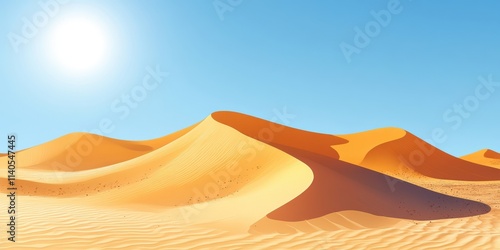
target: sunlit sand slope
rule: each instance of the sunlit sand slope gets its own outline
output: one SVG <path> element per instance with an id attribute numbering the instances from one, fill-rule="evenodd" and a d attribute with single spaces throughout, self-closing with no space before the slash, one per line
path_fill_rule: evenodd
<path id="1" fill-rule="evenodd" d="M 172 210 L 180 218 L 186 221 L 203 223 L 217 221 L 221 226 L 246 232 L 251 225 L 273 210 L 297 196 L 309 186 L 313 178 L 312 171 L 304 164 L 293 157 L 273 147 L 248 137 L 208 117 L 202 122 L 180 137 L 164 146 L 134 158 L 104 167 L 78 171 L 50 171 L 35 169 L 26 169 L 19 171 L 17 183 L 19 187 L 18 194 L 23 195 L 52 197 L 56 199 L 65 198 L 71 203 L 92 204 L 96 206 L 120 206 L 149 211 Z M 6 181 L 6 173 L 0 173 L 0 188 L 5 189 Z M 240 208 L 234 209 L 236 203 Z"/>
<path id="2" fill-rule="evenodd" d="M 461 159 L 478 164 L 479 164 L 496 168 L 500 169 L 500 153 L 494 151 L 489 149 L 484 149 L 474 153 L 461 157 Z"/>
<path id="3" fill-rule="evenodd" d="M 85 170 L 98 168 L 107 166 L 132 159 L 152 151 L 169 143 L 180 137 L 192 129 L 192 126 L 169 135 L 157 139 L 146 141 L 128 141 L 113 139 L 97 135 L 86 133 L 73 133 L 54 140 L 41 145 L 24 150 L 17 153 L 17 167 L 23 169 L 31 169 L 68 172 Z M 0 161 L 4 161 L 5 158 L 0 157 Z"/>

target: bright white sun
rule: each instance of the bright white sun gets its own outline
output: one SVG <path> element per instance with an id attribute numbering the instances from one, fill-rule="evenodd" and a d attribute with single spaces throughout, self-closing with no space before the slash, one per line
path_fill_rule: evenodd
<path id="1" fill-rule="evenodd" d="M 48 37 L 49 41 L 49 50 L 50 56 L 55 63 L 64 70 L 70 73 L 88 73 L 99 68 L 105 62 L 109 49 L 109 45 L 108 36 L 100 23 L 83 16 L 74 16 L 61 21 L 54 24 Z"/>

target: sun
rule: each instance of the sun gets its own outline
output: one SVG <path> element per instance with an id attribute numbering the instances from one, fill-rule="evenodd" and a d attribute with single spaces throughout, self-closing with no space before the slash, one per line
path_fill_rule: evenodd
<path id="1" fill-rule="evenodd" d="M 89 73 L 102 67 L 108 56 L 110 48 L 108 33 L 104 28 L 104 25 L 90 16 L 76 15 L 71 17 L 66 17 L 65 19 L 53 24 L 48 35 L 48 50 L 49 56 L 55 65 L 66 72 L 74 74 L 80 74 Z"/>

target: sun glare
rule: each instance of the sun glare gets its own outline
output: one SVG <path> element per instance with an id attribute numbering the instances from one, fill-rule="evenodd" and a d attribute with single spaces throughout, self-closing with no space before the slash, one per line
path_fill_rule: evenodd
<path id="1" fill-rule="evenodd" d="M 76 74 L 89 73 L 101 67 L 105 61 L 109 50 L 109 39 L 107 34 L 102 25 L 96 20 L 92 20 L 92 18 L 83 16 L 69 17 L 54 24 L 48 38 L 49 56 L 56 65 L 66 72 Z"/>

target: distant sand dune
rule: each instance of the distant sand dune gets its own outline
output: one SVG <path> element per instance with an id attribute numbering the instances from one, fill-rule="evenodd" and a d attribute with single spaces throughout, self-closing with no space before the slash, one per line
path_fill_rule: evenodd
<path id="1" fill-rule="evenodd" d="M 500 180 L 500 170 L 478 164 L 472 163 L 452 156 L 436 148 L 410 133 L 400 129 L 389 128 L 369 131 L 356 134 L 340 136 L 350 142 L 332 147 L 339 152 L 341 160 L 365 167 L 373 170 L 385 173 L 402 178 L 413 178 L 430 177 L 439 179 L 460 180 L 477 181 Z"/>
<path id="2" fill-rule="evenodd" d="M 500 153 L 496 152 L 492 150 L 487 149 L 484 154 L 484 158 L 485 157 L 493 159 L 500 159 Z"/>
<path id="3" fill-rule="evenodd" d="M 484 149 L 474 153 L 461 157 L 461 159 L 478 164 L 489 166 L 495 168 L 500 169 L 500 153 L 498 153 L 492 150 L 488 149 Z"/>
<path id="4" fill-rule="evenodd" d="M 35 147 L 20 151 L 16 155 L 21 168 L 32 169 L 55 171 L 67 171 L 65 172 L 88 170 L 107 166 L 132 159 L 152 151 L 173 141 L 181 136 L 191 130 L 195 126 L 192 126 L 169 135 L 157 139 L 146 141 L 127 141 L 108 138 L 102 136 L 86 133 L 73 133 Z"/>

